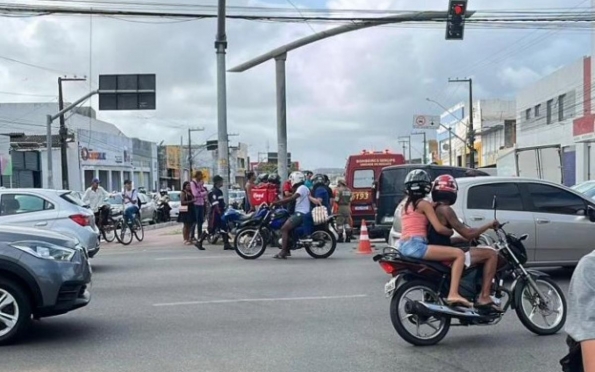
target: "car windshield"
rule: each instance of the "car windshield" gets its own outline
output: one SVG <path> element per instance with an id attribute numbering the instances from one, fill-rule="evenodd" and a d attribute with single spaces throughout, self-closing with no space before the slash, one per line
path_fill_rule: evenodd
<path id="1" fill-rule="evenodd" d="M 400 194 L 404 192 L 404 184 L 405 178 L 410 171 L 419 168 L 413 167 L 402 167 L 398 168 L 384 170 L 381 175 L 380 193 L 385 194 Z M 427 172 L 432 180 L 441 175 L 448 174 L 456 178 L 462 178 L 467 177 L 467 170 L 463 168 L 435 167 L 429 168 L 420 168 Z M 474 169 L 474 176 L 488 176 L 488 174 Z"/>
<path id="2" fill-rule="evenodd" d="M 175 202 L 179 202 L 180 200 L 180 193 L 176 192 L 177 193 L 169 193 L 169 195 L 170 201 Z"/>
<path id="3" fill-rule="evenodd" d="M 578 192 L 586 194 L 589 192 L 593 192 L 593 191 L 595 188 L 595 183 L 593 182 L 585 182 L 580 184 L 579 184 L 572 187 L 572 189 L 576 190 Z"/>
<path id="4" fill-rule="evenodd" d="M 123 204 L 123 200 L 121 195 L 112 195 L 107 198 L 106 199 L 105 201 L 113 205 L 119 205 Z"/>

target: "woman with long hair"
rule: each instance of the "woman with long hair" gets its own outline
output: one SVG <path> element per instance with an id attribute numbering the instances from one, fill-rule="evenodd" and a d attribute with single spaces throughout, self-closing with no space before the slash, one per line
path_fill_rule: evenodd
<path id="1" fill-rule="evenodd" d="M 194 197 L 190 186 L 190 182 L 187 181 L 183 183 L 180 198 L 181 208 L 178 217 L 178 222 L 183 223 L 183 237 L 185 245 L 191 245 L 190 234 L 192 226 L 195 221 L 194 208 Z"/>
<path id="2" fill-rule="evenodd" d="M 203 234 L 203 228 L 205 212 L 205 202 L 207 198 L 208 192 L 205 187 L 203 181 L 204 177 L 202 171 L 196 170 L 192 174 L 193 178 L 191 182 L 190 182 L 192 193 L 194 197 L 193 207 L 194 211 L 194 223 L 191 228 L 190 236 L 191 240 L 198 244 L 198 242 L 201 238 Z"/>
<path id="3" fill-rule="evenodd" d="M 460 280 L 465 266 L 465 256 L 463 251 L 452 247 L 428 244 L 428 223 L 432 226 L 440 235 L 453 236 L 453 230 L 441 224 L 431 203 L 425 199 L 431 191 L 432 185 L 429 175 L 424 170 L 413 170 L 406 176 L 405 185 L 407 195 L 405 203 L 401 213 L 402 230 L 398 248 L 402 255 L 411 258 L 442 262 L 447 261 L 452 261 L 450 290 L 445 302 L 449 305 L 458 305 L 468 307 L 474 306 L 459 293 Z"/>

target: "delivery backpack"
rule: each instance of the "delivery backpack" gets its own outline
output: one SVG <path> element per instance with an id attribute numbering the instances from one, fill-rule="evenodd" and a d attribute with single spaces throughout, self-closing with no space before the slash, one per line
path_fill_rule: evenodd
<path id="1" fill-rule="evenodd" d="M 278 200 L 277 191 L 277 186 L 269 183 L 265 183 L 252 187 L 249 197 L 250 203 L 251 206 L 256 209 L 264 203 L 270 204 Z"/>

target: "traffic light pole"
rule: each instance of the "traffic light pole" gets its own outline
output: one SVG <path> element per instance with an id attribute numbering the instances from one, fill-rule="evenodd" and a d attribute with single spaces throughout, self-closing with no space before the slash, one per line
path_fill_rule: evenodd
<path id="1" fill-rule="evenodd" d="M 472 79 L 470 78 L 468 79 L 449 79 L 449 82 L 454 83 L 458 83 L 465 82 L 469 84 L 469 109 L 468 107 L 469 123 L 467 132 L 468 142 L 467 146 L 469 149 L 469 161 L 468 168 L 475 168 L 475 137 L 473 117 L 473 100 Z"/>

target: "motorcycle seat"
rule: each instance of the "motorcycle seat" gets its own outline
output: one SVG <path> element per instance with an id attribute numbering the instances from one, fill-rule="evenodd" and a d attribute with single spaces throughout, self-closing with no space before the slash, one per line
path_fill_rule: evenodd
<path id="1" fill-rule="evenodd" d="M 247 220 L 251 219 L 254 214 L 255 213 L 250 213 L 248 214 L 247 214 L 240 216 L 239 221 L 247 221 Z"/>
<path id="2" fill-rule="evenodd" d="M 430 261 L 426 260 L 407 257 L 403 256 L 404 255 L 399 254 L 399 260 L 405 262 L 415 264 L 419 264 L 427 266 L 432 268 L 440 272 L 444 273 L 448 273 L 451 271 L 451 267 L 446 265 L 443 263 L 435 261 Z"/>

